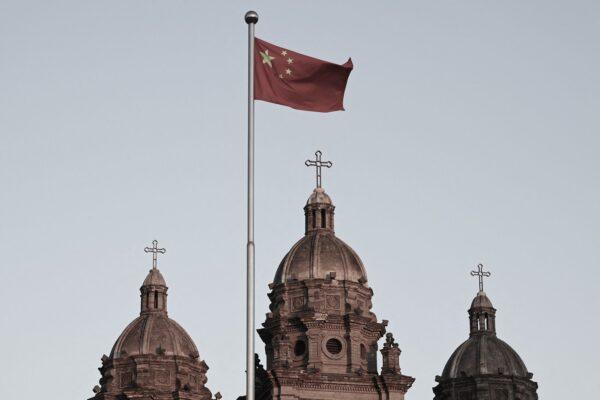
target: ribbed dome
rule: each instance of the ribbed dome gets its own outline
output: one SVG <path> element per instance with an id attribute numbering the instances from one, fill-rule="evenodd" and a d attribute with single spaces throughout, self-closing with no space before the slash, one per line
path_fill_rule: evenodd
<path id="1" fill-rule="evenodd" d="M 351 247 L 340 239 L 330 230 L 322 229 L 312 231 L 297 242 L 285 256 L 278 267 L 274 280 L 274 284 L 283 283 L 292 280 L 300 280 L 312 278 L 318 278 L 325 279 L 329 273 L 334 272 L 336 280 L 346 280 L 361 283 L 366 283 L 367 277 L 365 269 L 361 260 Z"/>
<path id="2" fill-rule="evenodd" d="M 492 335 L 473 335 L 456 349 L 448 361 L 443 371 L 442 378 L 444 379 L 491 374 L 497 375 L 498 374 L 527 378 L 528 372 L 524 363 L 516 352 L 505 342 Z"/>
<path id="3" fill-rule="evenodd" d="M 198 351 L 194 343 L 187 333 L 178 323 L 171 319 L 164 313 L 145 313 L 140 316 L 130 323 L 116 341 L 111 352 L 111 358 L 115 358 L 126 357 L 134 355 L 170 355 L 194 358 L 195 359 L 199 357 Z"/>
<path id="4" fill-rule="evenodd" d="M 141 309 L 140 316 L 130 323 L 116 341 L 111 352 L 111 358 L 115 358 L 142 355 L 160 355 L 189 357 L 195 359 L 199 356 L 196 346 L 185 330 L 176 322 L 168 317 L 167 310 L 167 288 L 165 280 L 158 268 L 152 268 L 146 277 L 141 288 Z"/>

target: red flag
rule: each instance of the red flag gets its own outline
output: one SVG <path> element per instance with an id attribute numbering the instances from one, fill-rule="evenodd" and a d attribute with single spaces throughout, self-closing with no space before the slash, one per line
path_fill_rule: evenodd
<path id="1" fill-rule="evenodd" d="M 254 79 L 255 87 L 255 99 L 288 106 L 296 109 L 309 111 L 326 112 L 344 110 L 343 105 L 344 92 L 349 75 L 353 68 L 351 58 L 343 65 L 334 64 L 291 51 L 255 38 L 255 75 Z"/>

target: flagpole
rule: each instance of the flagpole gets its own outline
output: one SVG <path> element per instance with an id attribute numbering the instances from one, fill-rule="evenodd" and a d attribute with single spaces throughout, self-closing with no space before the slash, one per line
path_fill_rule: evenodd
<path id="1" fill-rule="evenodd" d="M 246 400 L 254 400 L 255 396 L 255 362 L 254 358 L 255 350 L 254 348 L 255 344 L 254 338 L 255 318 L 254 314 L 255 310 L 255 256 L 254 233 L 254 35 L 255 25 L 258 21 L 258 14 L 254 11 L 248 11 L 245 15 L 245 20 L 248 25 L 248 147 L 247 220 L 247 313 L 246 340 Z"/>

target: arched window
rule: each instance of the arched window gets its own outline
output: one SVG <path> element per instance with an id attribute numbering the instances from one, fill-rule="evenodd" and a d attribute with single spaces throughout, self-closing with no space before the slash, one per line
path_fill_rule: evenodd
<path id="1" fill-rule="evenodd" d="M 301 340 L 296 341 L 294 348 L 294 352 L 295 356 L 299 357 L 304 355 L 306 351 L 306 343 L 304 340 L 300 339 Z"/>
<path id="2" fill-rule="evenodd" d="M 365 345 L 363 344 L 361 344 L 360 347 L 360 353 L 361 359 L 366 360 L 367 356 L 367 350 Z"/>

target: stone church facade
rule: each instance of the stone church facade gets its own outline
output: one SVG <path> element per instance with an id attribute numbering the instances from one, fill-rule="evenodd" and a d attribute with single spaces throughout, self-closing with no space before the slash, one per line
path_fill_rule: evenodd
<path id="1" fill-rule="evenodd" d="M 274 280 L 269 286 L 269 311 L 258 333 L 265 346 L 266 359 L 264 368 L 257 356 L 256 369 L 256 400 L 403 400 L 415 379 L 402 373 L 400 362 L 401 349 L 391 333 L 386 332 L 387 321 L 378 319 L 372 311 L 374 290 L 369 286 L 365 267 L 356 252 L 335 234 L 335 206 L 320 184 L 319 172 L 316 186 L 304 208 L 305 233 L 286 254 L 276 270 Z M 140 315 L 129 324 L 117 339 L 109 356 L 104 355 L 101 360 L 99 385 L 95 386 L 93 400 L 217 400 L 221 398 L 219 393 L 214 394 L 206 387 L 208 366 L 201 358 L 195 344 L 183 328 L 167 315 L 167 284 L 157 267 L 156 256 L 166 250 L 158 248 L 156 240 L 153 247 L 144 250 L 153 253 L 153 265 L 140 289 Z M 537 385 L 516 352 L 506 343 L 497 338 L 495 327 L 495 310 L 480 283 L 480 290 L 469 309 L 470 337 L 451 356 L 441 376 L 435 377 L 434 400 L 537 400 Z M 378 367 L 378 355 L 383 362 Z M 383 346 L 377 345 L 383 337 Z"/>

